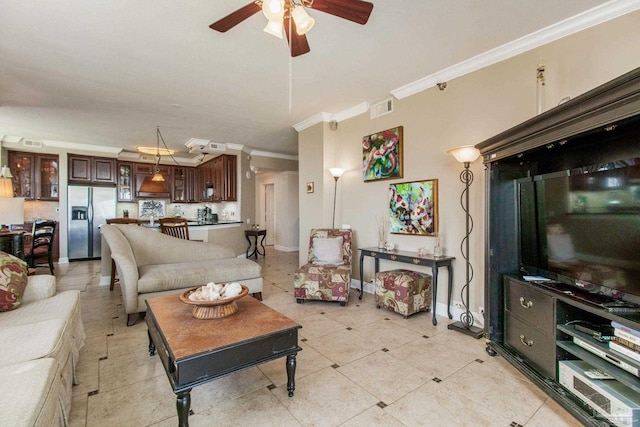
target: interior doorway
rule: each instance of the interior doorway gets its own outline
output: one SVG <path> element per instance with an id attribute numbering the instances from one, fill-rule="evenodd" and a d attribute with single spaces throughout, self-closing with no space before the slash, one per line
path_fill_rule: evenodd
<path id="1" fill-rule="evenodd" d="M 268 245 L 274 245 L 276 232 L 275 225 L 275 187 L 273 183 L 269 183 L 264 185 L 264 216 L 265 226 L 266 230 L 268 230 L 265 242 L 267 246 Z"/>

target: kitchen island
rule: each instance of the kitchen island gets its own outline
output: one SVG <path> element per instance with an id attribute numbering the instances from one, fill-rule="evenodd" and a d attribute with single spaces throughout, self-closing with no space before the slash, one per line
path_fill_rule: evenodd
<path id="1" fill-rule="evenodd" d="M 205 242 L 210 242 L 225 246 L 230 248 L 239 256 L 245 257 L 246 242 L 244 234 L 245 227 L 243 222 L 239 221 L 233 221 L 223 220 L 216 223 L 204 223 L 196 221 L 189 221 L 189 234 L 190 240 L 197 240 Z M 111 266 L 110 250 L 103 238 L 102 241 L 101 273 L 100 286 L 108 286 L 110 282 Z M 156 221 L 152 226 L 148 218 L 139 219 L 141 226 L 160 232 L 160 227 Z M 158 248 L 161 250 L 170 250 L 170 248 Z"/>

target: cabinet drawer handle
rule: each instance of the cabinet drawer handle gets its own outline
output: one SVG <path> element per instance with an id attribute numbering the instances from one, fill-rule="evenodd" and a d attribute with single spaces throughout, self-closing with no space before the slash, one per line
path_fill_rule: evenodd
<path id="1" fill-rule="evenodd" d="M 521 306 L 526 309 L 533 307 L 533 301 L 530 300 L 530 301 L 525 302 L 525 298 L 524 297 L 520 297 L 519 301 Z"/>
<path id="2" fill-rule="evenodd" d="M 525 337 L 524 335 L 520 335 L 520 340 L 522 344 L 528 347 L 530 347 L 534 345 L 534 344 L 533 340 L 531 340 L 525 341 Z"/>

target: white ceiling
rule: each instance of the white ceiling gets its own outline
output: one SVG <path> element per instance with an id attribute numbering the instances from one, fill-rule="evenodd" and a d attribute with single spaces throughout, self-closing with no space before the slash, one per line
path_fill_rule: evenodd
<path id="1" fill-rule="evenodd" d="M 297 133 L 292 126 L 320 113 L 337 114 L 364 102 L 372 103 L 390 96 L 391 91 L 420 79 L 593 8 L 601 10 L 617 3 L 639 3 L 633 0 L 374 0 L 373 14 L 365 27 L 310 9 L 317 25 L 307 35 L 312 52 L 290 60 L 285 42 L 262 32 L 267 20 L 260 12 L 223 35 L 208 28 L 209 24 L 245 5 L 251 0 L 55 0 L 0 0 L 0 136 L 116 147 L 132 150 L 138 145 L 156 145 L 155 127 L 159 125 L 168 147 L 186 152 L 185 142 L 191 138 L 245 145 L 249 148 L 287 154 L 297 154 Z"/>

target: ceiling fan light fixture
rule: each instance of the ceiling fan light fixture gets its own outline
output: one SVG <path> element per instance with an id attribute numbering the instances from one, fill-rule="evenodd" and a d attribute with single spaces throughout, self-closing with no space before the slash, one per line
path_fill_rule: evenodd
<path id="1" fill-rule="evenodd" d="M 275 21 L 282 20 L 284 15 L 284 0 L 264 0 L 262 5 L 262 9 L 263 13 L 269 21 Z"/>
<path id="2" fill-rule="evenodd" d="M 312 29 L 315 24 L 315 20 L 309 16 L 305 9 L 301 6 L 296 6 L 291 13 L 292 16 L 296 25 L 296 31 L 298 35 L 303 35 Z"/>
<path id="3" fill-rule="evenodd" d="M 283 37 L 282 32 L 282 27 L 283 23 L 281 18 L 279 21 L 277 21 L 269 20 L 266 26 L 263 31 L 280 39 L 284 38 Z"/>

